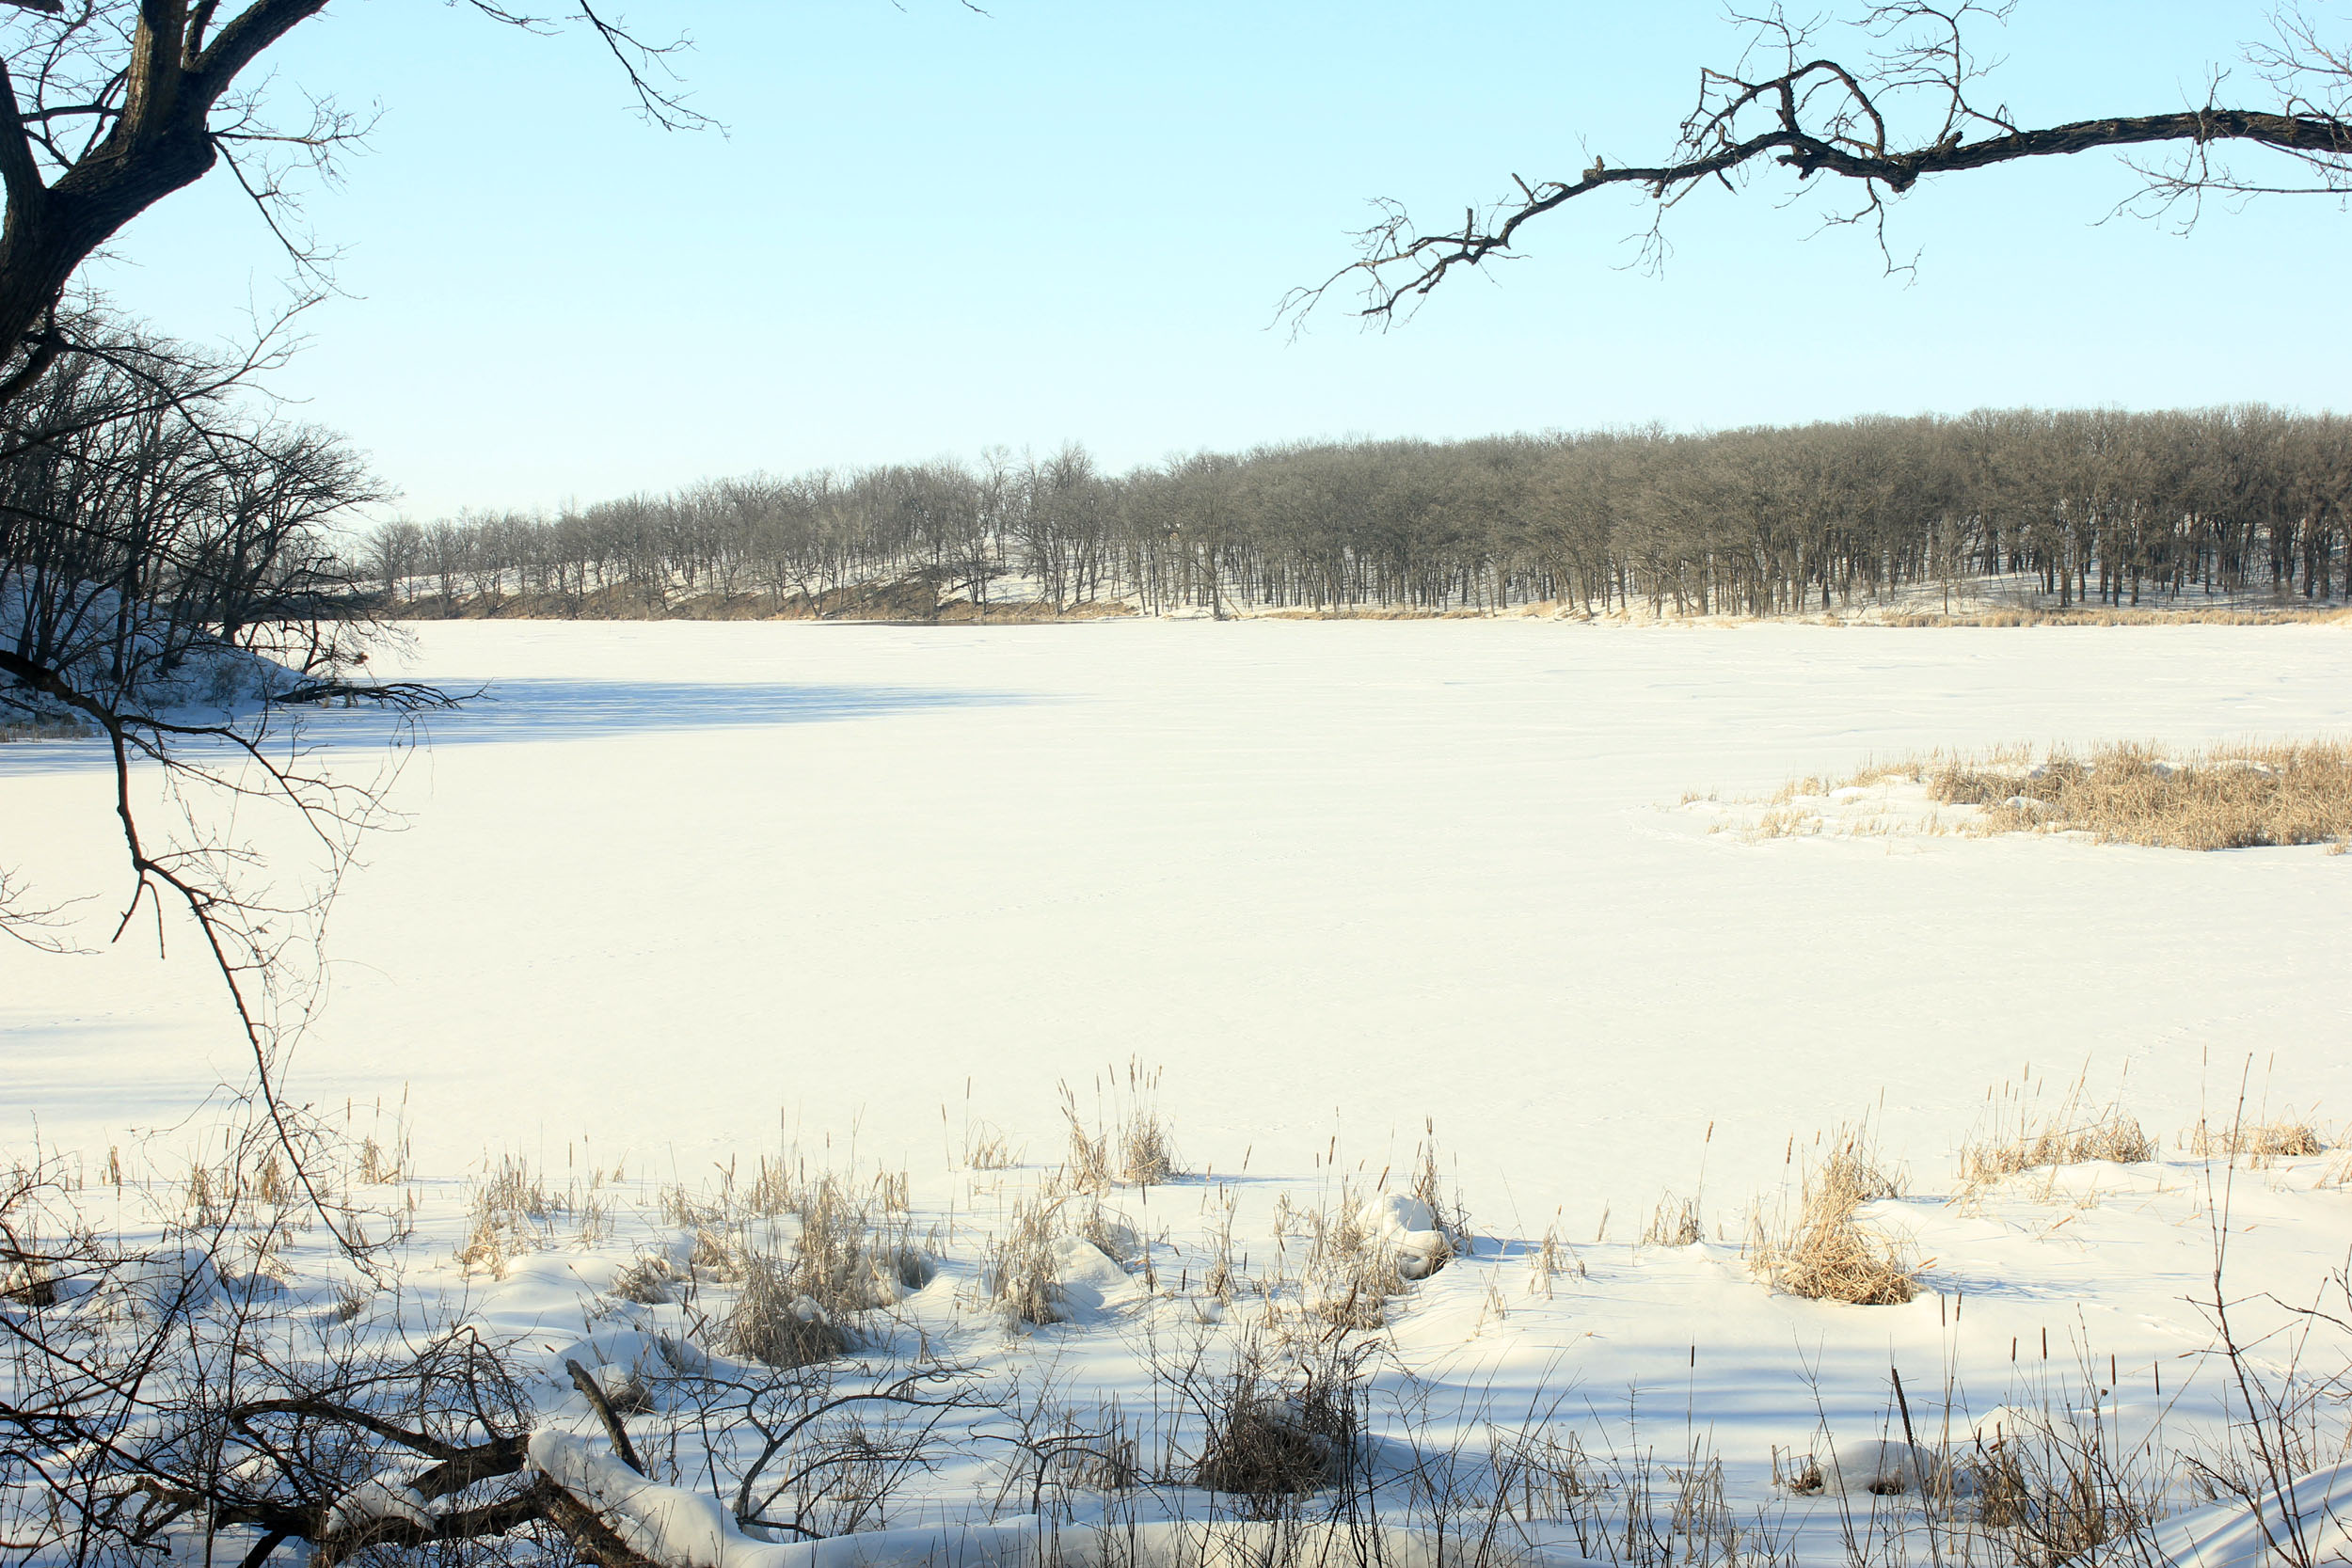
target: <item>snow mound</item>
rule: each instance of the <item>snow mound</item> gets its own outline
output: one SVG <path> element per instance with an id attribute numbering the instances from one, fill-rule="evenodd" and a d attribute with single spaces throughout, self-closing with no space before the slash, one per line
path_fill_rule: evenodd
<path id="1" fill-rule="evenodd" d="M 1425 1202 L 1409 1195 L 1395 1194 L 1377 1196 L 1367 1202 L 1359 1212 L 1359 1224 L 1396 1254 L 1400 1275 L 1408 1280 L 1419 1280 L 1436 1272 L 1453 1253 L 1450 1243 Z"/>
<path id="2" fill-rule="evenodd" d="M 1888 1440 L 1865 1440 L 1840 1445 L 1835 1449 L 1825 1483 L 1831 1494 L 1916 1496 L 1930 1489 L 1943 1469 L 1935 1456 L 1906 1442 Z"/>
<path id="3" fill-rule="evenodd" d="M 1097 1317 L 1120 1300 L 1134 1293 L 1135 1286 L 1124 1269 L 1103 1249 L 1082 1238 L 1063 1236 L 1054 1242 L 1054 1279 L 1058 1304 L 1069 1316 L 1063 1321 L 1083 1322 Z"/>
<path id="4" fill-rule="evenodd" d="M 2258 1510 L 2243 1499 L 2232 1498 L 2177 1515 L 2155 1528 L 2150 1542 L 2125 1540 L 2082 1560 L 2092 1568 L 2146 1560 L 2145 1552 L 2153 1546 L 2155 1560 L 2204 1568 L 2266 1568 L 2282 1561 L 2329 1562 L 2352 1560 L 2352 1464 L 2344 1464 L 2306 1476 L 2287 1488 L 2284 1496 L 2265 1490 Z"/>

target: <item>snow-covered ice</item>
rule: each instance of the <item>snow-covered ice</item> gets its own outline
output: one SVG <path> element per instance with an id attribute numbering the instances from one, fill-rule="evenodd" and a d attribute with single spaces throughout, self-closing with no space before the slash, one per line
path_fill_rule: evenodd
<path id="1" fill-rule="evenodd" d="M 676 1306 L 614 1303 L 621 1265 L 693 1244 L 644 1199 L 788 1148 L 816 1166 L 909 1173 L 913 1224 L 940 1233 L 939 1273 L 892 1310 L 994 1370 L 1049 1362 L 1069 1387 L 1137 1400 L 1152 1383 L 1137 1342 L 1201 1321 L 1167 1276 L 1198 1281 L 1219 1223 L 1260 1274 L 1299 1237 L 1282 1204 L 1346 1201 L 1403 1253 L 1436 1254 L 1437 1218 L 1400 1191 L 1428 1127 L 1472 1220 L 1470 1253 L 1413 1284 L 1391 1322 L 1395 1377 L 1515 1420 L 1541 1400 L 1612 1442 L 1703 1430 L 1740 1497 L 1820 1512 L 1770 1487 L 1785 1455 L 1883 1469 L 1897 1367 L 1935 1444 L 2088 1376 L 2122 1429 L 2213 1420 L 2178 1405 L 2209 1334 L 2191 1301 L 2209 1275 L 2214 1170 L 2177 1140 L 2239 1094 L 2336 1128 L 2352 1095 L 2338 991 L 2352 923 L 2352 859 L 2315 848 L 2192 854 L 2045 839 L 1710 833 L 1724 802 L 1931 747 L 2310 736 L 2352 730 L 2352 638 L 2337 627 L 1968 630 L 1245 622 L 942 629 L 776 624 L 422 626 L 401 673 L 487 688 L 487 702 L 439 719 L 392 791 L 407 828 L 372 841 L 336 907 L 327 989 L 292 1070 L 295 1096 L 367 1118 L 403 1103 L 419 1175 L 419 1298 L 455 1302 L 544 1362 L 548 1407 L 594 1440 L 561 1363 L 636 1371 L 694 1353 Z M 88 911 L 89 958 L 0 951 L 0 1062 L 8 1135 L 101 1160 L 114 1144 L 166 1163 L 204 1123 L 196 1102 L 243 1064 L 212 980 L 186 946 L 103 945 L 107 911 Z M 1057 1085 L 1091 1117 L 1135 1060 L 1152 1066 L 1186 1179 L 1106 1200 L 1155 1271 L 1074 1242 L 1057 1265 L 1074 1322 L 1015 1335 L 972 1305 L 986 1236 L 1065 1148 Z M 1828 1129 L 1867 1117 L 1909 1180 L 1867 1214 L 1929 1261 L 1911 1305 L 1860 1309 L 1768 1294 L 1740 1259 L 1749 1205 L 1788 1184 Z M 2242 1287 L 2305 1301 L 2352 1245 L 2352 1203 L 2333 1152 L 2235 1173 L 2232 1266 Z M 2054 1107 L 2078 1077 L 2158 1135 L 2159 1160 L 2029 1173 L 1954 1200 L 1954 1155 L 2000 1085 Z M 8 849 L 42 889 L 119 883 L 95 759 L 65 745 L 0 749 Z M 458 1269 L 468 1173 L 513 1150 L 558 1181 L 622 1168 L 603 1236 L 559 1236 L 492 1281 Z M 1661 1192 L 1698 1201 L 1695 1245 L 1633 1245 Z M 335 711 L 314 732 L 371 768 L 381 720 Z M 967 1170 L 962 1150 L 987 1130 L 1010 1146 L 1009 1169 Z"/>

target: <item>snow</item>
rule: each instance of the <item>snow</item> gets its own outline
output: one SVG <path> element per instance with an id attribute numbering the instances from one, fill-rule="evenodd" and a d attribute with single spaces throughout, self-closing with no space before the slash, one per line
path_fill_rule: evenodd
<path id="1" fill-rule="evenodd" d="M 820 1541 L 769 1543 L 748 1537 L 712 1498 L 649 1481 L 583 1441 L 551 1430 L 541 1430 L 529 1443 L 532 1465 L 586 1499 L 630 1547 L 675 1568 L 1007 1568 L 1046 1560 L 1071 1568 L 1199 1568 L 1202 1564 L 1293 1560 L 1307 1562 L 1376 1561 L 1401 1568 L 1435 1568 L 1458 1559 L 1424 1531 L 1358 1524 L 1339 1527 L 1228 1520 L 1124 1522 L 1057 1529 L 1035 1519 L 870 1531 Z M 1579 1559 L 1536 1547 L 1513 1554 L 1529 1568 L 1565 1567 Z M 1282 1560 L 1269 1550 L 1278 1541 L 1297 1557 Z"/>
<path id="2" fill-rule="evenodd" d="M 1437 1256 L 1437 1218 L 1401 1189 L 1429 1130 L 1476 1234 L 1393 1305 L 1381 1387 L 1413 1392 L 1439 1441 L 1492 1420 L 1572 1427 L 1593 1452 L 1709 1446 L 1740 1507 L 1779 1509 L 1807 1562 L 1837 1562 L 1836 1507 L 1773 1489 L 1773 1464 L 1814 1453 L 1851 1487 L 1902 1448 L 1888 1374 L 1900 1370 L 1925 1449 L 2067 1408 L 2088 1374 L 2120 1432 L 2185 1443 L 2225 1431 L 2203 1318 L 2212 1213 L 2227 1201 L 2235 1293 L 2306 1303 L 2352 1244 L 2340 1152 L 2229 1172 L 2185 1155 L 2178 1135 L 2233 1108 L 2312 1113 L 2332 1142 L 2352 1091 L 2335 996 L 2352 924 L 2352 860 L 2313 847 L 2197 855 L 2052 838 L 1709 832 L 1786 781 L 1937 747 L 2158 738 L 2178 745 L 2352 730 L 2352 631 L 2333 626 L 1942 630 L 1247 621 L 943 629 L 773 624 L 430 624 L 398 674 L 489 685 L 490 701 L 446 718 L 393 788 L 406 828 L 372 840 L 338 903 L 325 990 L 294 1065 L 293 1091 L 365 1133 L 404 1117 L 416 1167 L 412 1275 L 380 1332 L 463 1313 L 532 1358 L 546 1425 L 532 1448 L 706 1567 L 1033 1557 L 1041 1522 L 949 1508 L 1001 1485 L 991 1461 L 944 1465 L 904 1522 L 818 1547 L 752 1541 L 721 1511 L 616 1471 L 562 1362 L 664 1378 L 725 1373 L 680 1306 L 617 1302 L 609 1291 L 641 1253 L 685 1264 L 694 1237 L 660 1212 L 662 1184 L 703 1190 L 767 1152 L 910 1186 L 908 1224 L 939 1270 L 877 1319 L 997 1378 L 1149 1408 L 1152 1345 L 1257 1322 L 1198 1299 L 1220 1225 L 1248 1275 L 1302 1267 L 1301 1211 L 1347 1204 L 1402 1252 Z M 95 1180 L 110 1146 L 165 1177 L 201 1142 L 207 1091 L 243 1069 L 237 1039 L 188 942 L 112 944 L 94 908 L 76 959 L 0 949 L 0 1108 L 12 1147 L 67 1149 Z M 1060 1238 L 1056 1270 L 1073 1322 L 1011 1331 L 976 1298 L 988 1239 L 1060 1161 L 1062 1081 L 1085 1113 L 1123 1082 L 1131 1059 L 1163 1069 L 1157 1098 L 1188 1174 L 1113 1196 L 1135 1257 Z M 1820 1133 L 1864 1117 L 1909 1180 L 1863 1216 L 1931 1261 L 1909 1306 L 1858 1308 L 1770 1294 L 1740 1258 L 1749 1206 L 1787 1191 Z M 0 747 L 2 846 L 40 889 L 80 891 L 118 881 L 103 781 L 73 747 Z M 1961 1192 L 1953 1158 L 1998 1090 L 2054 1109 L 2078 1076 L 2158 1135 L 2156 1161 L 2040 1171 Z M 471 1173 L 510 1150 L 608 1206 L 600 1227 L 570 1214 L 499 1277 L 458 1269 Z M 2217 1568 L 2253 1568 L 2242 1524 L 2175 1488 L 2173 1520 Z M 1689 1248 L 1635 1244 L 1661 1191 L 1697 1199 L 1703 1238 Z M 382 719 L 322 713 L 313 738 L 372 768 Z M 1884 811 L 1894 784 L 1804 804 L 1830 827 Z M 292 1300 L 325 1302 L 325 1241 L 297 1245 Z M 967 1129 L 1003 1131 L 1014 1165 L 967 1169 Z"/>
<path id="3" fill-rule="evenodd" d="M 1547 623 L 1104 625 L 990 628 L 443 623 L 421 626 L 409 673 L 491 682 L 493 702 L 433 723 L 436 744 L 399 781 L 407 831 L 371 841 L 336 910 L 331 990 L 299 1057 L 298 1092 L 324 1103 L 409 1101 L 419 1159 L 450 1172 L 494 1146 L 580 1164 L 629 1155 L 684 1171 L 796 1130 L 895 1164 L 936 1156 L 940 1104 L 995 1122 L 1040 1151 L 1058 1140 L 1053 1088 L 1135 1054 L 1169 1067 L 1164 1099 L 1193 1162 L 1232 1171 L 1251 1148 L 1297 1161 L 1339 1132 L 1359 1156 L 1409 1148 L 1424 1119 L 1481 1150 L 1461 1171 L 1480 1206 L 1592 1227 L 1604 1206 L 1693 1181 L 1708 1125 L 1716 1176 L 1776 1171 L 1788 1135 L 1867 1105 L 1897 1146 L 1940 1152 L 1990 1081 L 2026 1063 L 2130 1076 L 2153 1117 L 2193 1121 L 2210 1062 L 2275 1058 L 2277 1098 L 2343 1100 L 2325 994 L 2352 919 L 2337 883 L 2352 861 L 2306 850 L 2205 856 L 2043 842 L 1741 845 L 1661 811 L 1692 787 L 1761 794 L 1789 777 L 1936 745 L 2160 736 L 2184 742 L 2346 728 L 2352 644 L 2337 627 L 1963 630 L 1592 628 Z M 109 934 L 93 909 L 85 961 L 0 954 L 15 1124 L 100 1155 L 125 1127 L 170 1121 L 238 1060 L 209 976 Z M 0 754 L 12 819 L 42 824 L 38 842 L 10 841 L 40 890 L 114 885 L 103 793 L 76 769 L 23 776 Z M 1890 1038 L 1911 1049 L 1852 1072 L 1854 1043 Z M 335 712 L 313 734 L 367 733 L 374 716 Z"/>

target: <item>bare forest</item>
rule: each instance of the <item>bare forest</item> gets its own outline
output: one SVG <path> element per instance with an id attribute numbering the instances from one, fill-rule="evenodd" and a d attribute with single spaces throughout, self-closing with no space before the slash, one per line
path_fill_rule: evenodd
<path id="1" fill-rule="evenodd" d="M 1295 444 L 1195 456 L 1115 475 L 1075 446 L 1040 459 L 993 451 L 977 467 L 952 461 L 710 482 L 548 514 L 482 513 L 376 529 L 364 568 L 403 613 L 620 616 L 782 614 L 890 619 L 1048 610 L 1497 610 L 1545 603 L 1581 612 L 1772 615 L 1838 610 L 1897 595 L 1929 608 L 1988 590 L 2046 607 L 2175 607 L 2254 598 L 2322 602 L 2352 596 L 2352 422 L 2249 406 L 2181 412 L 2008 410 L 1679 435 L 1654 429 L 1483 438 Z"/>

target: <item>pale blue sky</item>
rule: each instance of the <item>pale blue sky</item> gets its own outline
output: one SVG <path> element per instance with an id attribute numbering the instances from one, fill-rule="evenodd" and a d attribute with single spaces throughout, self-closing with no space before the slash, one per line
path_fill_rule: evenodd
<path id="1" fill-rule="evenodd" d="M 322 237 L 345 246 L 340 298 L 311 314 L 310 346 L 276 384 L 369 451 L 416 517 L 463 506 L 548 506 L 712 476 L 1085 442 L 1116 467 L 1201 448 L 1348 434 L 1437 436 L 1647 421 L 1688 427 L 2019 404 L 2345 405 L 2352 220 L 2334 202 L 2277 200 L 2211 215 L 2185 240 L 2139 220 L 2097 221 L 2134 183 L 2113 158 L 2090 155 L 1947 181 L 1901 204 L 1898 243 L 1925 250 L 1915 282 L 1889 281 L 1862 236 L 1816 233 L 1818 209 L 1708 193 L 1682 211 L 1663 278 L 1613 269 L 1645 210 L 1606 195 L 1531 228 L 1532 258 L 1445 289 L 1407 328 L 1366 336 L 1332 309 L 1299 341 L 1268 327 L 1283 292 L 1343 262 L 1375 195 L 1438 214 L 1531 179 L 1661 153 L 1688 103 L 1697 68 L 1737 51 L 1715 0 L 1443 4 L 996 0 L 979 16 L 947 0 L 638 0 L 629 16 L 650 33 L 686 24 L 699 46 L 680 62 L 694 99 L 728 134 L 663 134 L 631 116 L 620 77 L 583 37 L 536 40 L 421 0 L 344 0 L 283 53 L 278 81 L 384 110 L 373 145 L 310 210 Z M 2264 6 L 2223 0 L 2027 0 L 2006 34 L 1999 96 L 2034 121 L 2180 107 L 2263 22 Z M 138 221 L 95 276 L 117 300 L 183 336 L 229 331 L 248 299 L 275 297 L 284 262 L 232 185 L 218 174 Z"/>

